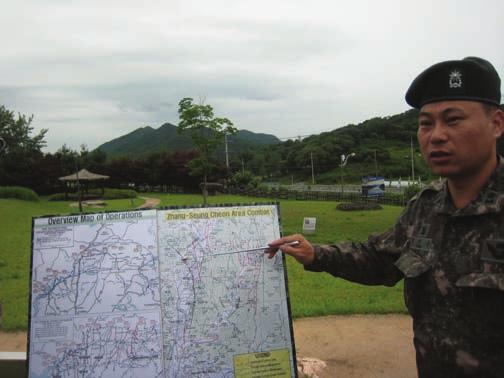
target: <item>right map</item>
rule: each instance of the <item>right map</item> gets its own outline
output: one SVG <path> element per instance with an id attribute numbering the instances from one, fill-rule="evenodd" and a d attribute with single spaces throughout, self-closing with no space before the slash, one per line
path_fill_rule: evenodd
<path id="1" fill-rule="evenodd" d="M 169 377 L 203 376 L 208 377 L 296 377 L 295 359 L 284 273 L 284 263 L 281 254 L 270 260 L 262 252 L 268 242 L 280 237 L 277 205 L 247 206 L 181 209 L 158 211 L 158 237 L 165 375 Z"/>

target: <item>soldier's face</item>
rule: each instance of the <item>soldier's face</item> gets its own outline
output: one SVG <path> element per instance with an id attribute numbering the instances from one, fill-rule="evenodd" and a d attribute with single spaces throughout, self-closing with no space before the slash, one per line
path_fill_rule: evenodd
<path id="1" fill-rule="evenodd" d="M 496 141 L 503 132 L 503 121 L 502 112 L 498 111 L 487 113 L 481 103 L 470 101 L 443 101 L 424 105 L 420 110 L 417 135 L 423 157 L 434 174 L 450 178 L 461 178 L 475 176 L 484 169 L 495 163 L 496 147 Z"/>

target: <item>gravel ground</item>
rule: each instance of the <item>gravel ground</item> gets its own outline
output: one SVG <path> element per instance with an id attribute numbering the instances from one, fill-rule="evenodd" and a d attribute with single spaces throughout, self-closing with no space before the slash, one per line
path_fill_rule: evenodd
<path id="1" fill-rule="evenodd" d="M 335 377 L 354 378 L 411 378 L 416 377 L 415 354 L 412 342 L 412 325 L 411 318 L 406 315 L 352 315 L 350 316 L 335 316 L 301 319 L 295 320 L 293 324 L 298 361 L 303 365 L 303 370 L 309 376 L 323 378 Z M 0 351 L 26 351 L 26 332 L 0 333 Z"/>

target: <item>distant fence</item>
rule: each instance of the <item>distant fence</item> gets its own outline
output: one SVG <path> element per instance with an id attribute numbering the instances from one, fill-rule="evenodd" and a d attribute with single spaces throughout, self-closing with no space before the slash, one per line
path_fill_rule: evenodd
<path id="1" fill-rule="evenodd" d="M 241 189 L 231 188 L 227 190 L 227 193 L 247 196 L 269 198 L 275 199 L 308 200 L 333 201 L 346 201 L 355 202 L 376 203 L 388 205 L 405 206 L 406 202 L 405 197 L 402 195 L 387 193 L 379 197 L 366 197 L 357 192 L 340 192 L 295 190 L 291 190 L 282 187 L 278 188 L 269 188 Z"/>
<path id="2" fill-rule="evenodd" d="M 362 193 L 362 184 L 347 184 L 343 185 L 331 184 L 333 185 L 321 184 L 296 183 L 289 185 L 281 185 L 289 190 L 308 191 L 318 191 L 341 192 L 341 191 L 348 192 L 355 192 Z M 393 186 L 386 184 L 385 187 L 385 192 L 397 194 L 402 194 L 409 184 L 413 184 L 414 182 L 402 181 L 398 181 L 400 186 Z M 279 187 L 279 184 L 269 184 L 270 187 Z M 422 187 L 425 186 L 421 183 L 415 183 L 414 184 Z"/>
<path id="3" fill-rule="evenodd" d="M 295 190 L 285 187 L 259 187 L 261 188 L 249 189 L 228 188 L 224 191 L 227 193 L 246 196 L 279 199 L 304 200 L 335 201 L 343 202 L 344 201 L 355 202 L 374 203 L 399 206 L 405 206 L 407 201 L 402 193 L 386 193 L 382 196 L 378 197 L 365 197 L 358 191 L 352 191 L 346 186 L 344 192 L 339 191 L 317 190 L 307 190 L 304 188 L 301 190 Z M 142 185 L 135 188 L 138 192 L 178 193 L 188 193 L 182 187 L 163 185 L 154 186 Z M 193 193 L 198 193 L 196 189 Z"/>

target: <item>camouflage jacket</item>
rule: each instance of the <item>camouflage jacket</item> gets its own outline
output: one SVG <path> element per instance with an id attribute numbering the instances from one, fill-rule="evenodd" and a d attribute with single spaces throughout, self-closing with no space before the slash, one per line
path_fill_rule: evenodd
<path id="1" fill-rule="evenodd" d="M 404 277 L 404 295 L 407 308 L 413 319 L 414 339 L 418 373 L 420 377 L 452 377 L 470 375 L 481 377 L 504 377 L 504 161 L 501 157 L 498 167 L 489 182 L 476 199 L 463 209 L 456 209 L 453 205 L 445 182 L 426 188 L 411 200 L 393 228 L 380 235 L 370 237 L 366 243 L 345 243 L 329 246 L 315 246 L 316 256 L 313 264 L 305 266 L 306 271 L 328 271 L 332 275 L 363 284 L 392 286 Z"/>

